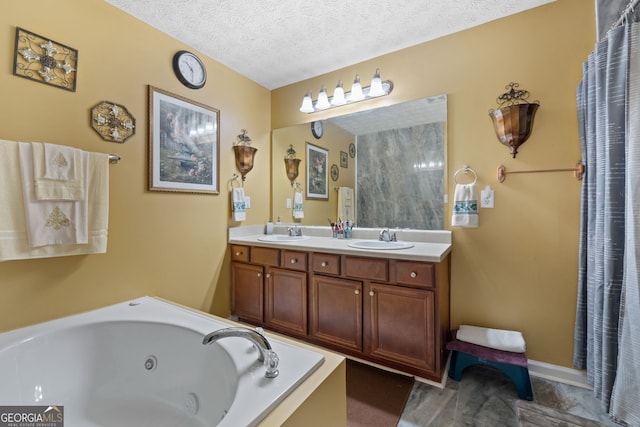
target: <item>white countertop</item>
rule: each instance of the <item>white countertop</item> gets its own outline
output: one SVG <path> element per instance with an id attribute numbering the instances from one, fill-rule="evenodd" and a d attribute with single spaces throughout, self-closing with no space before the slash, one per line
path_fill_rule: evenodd
<path id="1" fill-rule="evenodd" d="M 432 262 L 441 262 L 451 250 L 451 231 L 401 230 L 389 230 L 396 233 L 398 241 L 412 242 L 413 247 L 404 249 L 383 250 L 361 249 L 348 246 L 350 242 L 361 240 L 376 240 L 380 229 L 353 229 L 351 239 L 338 239 L 330 237 L 331 233 L 330 227 L 310 226 L 301 226 L 303 235 L 308 237 L 303 240 L 293 241 L 262 241 L 257 239 L 264 236 L 264 226 L 244 226 L 229 228 L 229 243 L 237 244 L 314 252 L 319 252 L 382 258 Z M 287 227 L 292 225 L 276 225 L 274 229 L 274 234 L 287 234 Z"/>

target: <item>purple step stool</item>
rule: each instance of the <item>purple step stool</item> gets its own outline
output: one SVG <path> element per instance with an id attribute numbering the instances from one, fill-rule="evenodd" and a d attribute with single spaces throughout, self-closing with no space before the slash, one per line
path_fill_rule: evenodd
<path id="1" fill-rule="evenodd" d="M 447 344 L 446 348 L 452 351 L 451 361 L 448 376 L 457 381 L 461 380 L 462 373 L 467 367 L 478 364 L 482 364 L 492 366 L 500 370 L 512 379 L 516 386 L 519 399 L 527 400 L 533 400 L 533 395 L 530 378 L 528 370 L 528 363 L 525 353 L 520 353 L 505 351 L 457 340 L 456 337 L 456 331 L 452 331 L 452 335 L 453 339 Z"/>

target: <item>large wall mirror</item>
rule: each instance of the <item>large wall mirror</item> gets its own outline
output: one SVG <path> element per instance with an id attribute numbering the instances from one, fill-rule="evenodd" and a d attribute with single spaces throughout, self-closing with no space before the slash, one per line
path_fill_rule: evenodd
<path id="1" fill-rule="evenodd" d="M 344 193 L 340 187 L 353 189 L 354 218 L 340 218 L 354 220 L 359 227 L 380 227 L 436 230 L 445 228 L 444 214 L 445 210 L 447 134 L 447 96 L 442 94 L 412 101 L 335 117 L 323 121 L 324 132 L 321 138 L 315 138 L 309 123 L 274 130 L 272 136 L 272 217 L 286 223 L 296 222 L 305 225 L 327 225 L 339 215 L 339 190 L 342 203 Z M 309 143 L 327 150 L 328 200 L 306 199 L 305 186 L 307 176 L 306 147 Z M 301 159 L 298 178 L 293 186 L 287 177 L 284 161 L 290 147 L 295 150 L 297 158 Z M 292 206 L 296 190 L 303 194 L 304 217 L 294 220 Z M 332 175 L 331 169 L 339 171 Z"/>

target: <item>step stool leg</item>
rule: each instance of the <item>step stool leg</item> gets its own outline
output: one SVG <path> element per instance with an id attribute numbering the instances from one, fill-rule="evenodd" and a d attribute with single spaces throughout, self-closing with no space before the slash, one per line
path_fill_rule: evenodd
<path id="1" fill-rule="evenodd" d="M 449 371 L 449 377 L 460 382 L 463 371 L 468 367 L 480 363 L 480 361 L 477 357 L 464 352 L 456 351 L 452 351 L 452 356 L 451 363 Z"/>
<path id="2" fill-rule="evenodd" d="M 519 366 L 503 364 L 499 364 L 498 368 L 510 377 L 515 384 L 517 389 L 518 396 L 520 399 L 532 401 L 533 399 L 533 394 L 528 368 Z"/>

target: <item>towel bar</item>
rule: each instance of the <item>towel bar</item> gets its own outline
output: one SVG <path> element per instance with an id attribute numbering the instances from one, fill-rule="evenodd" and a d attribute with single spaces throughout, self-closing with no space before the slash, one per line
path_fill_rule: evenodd
<path id="1" fill-rule="evenodd" d="M 109 159 L 110 163 L 116 163 L 121 160 L 121 157 L 119 155 L 113 154 L 109 154 Z"/>
<path id="2" fill-rule="evenodd" d="M 561 172 L 570 171 L 574 172 L 574 177 L 578 180 L 582 180 L 583 176 L 585 172 L 585 166 L 582 161 L 578 161 L 574 168 L 549 169 L 539 170 L 510 171 L 507 171 L 504 165 L 500 165 L 497 169 L 497 179 L 500 183 L 504 182 L 507 173 L 511 174 L 516 173 L 534 173 L 557 172 Z"/>

